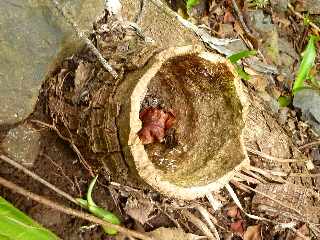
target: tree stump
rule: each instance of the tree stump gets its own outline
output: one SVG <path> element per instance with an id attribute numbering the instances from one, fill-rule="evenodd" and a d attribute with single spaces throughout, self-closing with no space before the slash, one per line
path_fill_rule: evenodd
<path id="1" fill-rule="evenodd" d="M 48 101 L 52 117 L 63 124 L 73 135 L 74 142 L 83 150 L 87 147 L 88 151 L 96 154 L 110 172 L 117 173 L 117 178 L 124 178 L 128 174 L 132 177 L 141 179 L 154 189 L 166 195 L 183 199 L 193 199 L 204 196 L 209 192 L 220 189 L 235 175 L 234 170 L 248 164 L 248 158 L 244 147 L 242 133 L 244 126 L 244 120 L 248 103 L 244 93 L 242 84 L 236 73 L 232 64 L 223 57 L 205 51 L 199 46 L 184 46 L 167 48 L 154 55 L 143 67 L 127 72 L 119 85 L 109 84 L 108 74 L 97 73 L 89 74 L 94 68 L 88 63 L 79 63 L 73 77 L 63 70 L 52 79 L 48 92 Z M 144 145 L 138 134 L 144 127 L 140 118 L 142 112 L 149 109 L 157 109 L 157 111 L 170 112 L 174 116 L 175 120 L 170 129 L 165 129 L 162 138 Z M 79 96 L 83 94 L 79 86 L 85 86 L 84 82 L 97 84 L 87 94 L 87 100 L 79 100 Z M 154 131 L 158 126 L 151 125 L 150 131 Z M 90 76 L 85 80 L 83 76 Z"/>

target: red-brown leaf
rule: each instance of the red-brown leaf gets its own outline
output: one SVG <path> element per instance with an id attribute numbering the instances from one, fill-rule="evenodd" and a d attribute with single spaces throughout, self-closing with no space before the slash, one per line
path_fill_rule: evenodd
<path id="1" fill-rule="evenodd" d="M 175 117 L 172 111 L 165 111 L 161 109 L 152 107 L 149 107 L 144 110 L 139 114 L 139 118 L 141 119 L 143 125 L 141 130 L 138 133 L 138 135 L 143 144 L 148 144 L 156 142 L 162 142 L 165 136 L 165 131 L 170 128 L 171 128 L 175 121 Z"/>

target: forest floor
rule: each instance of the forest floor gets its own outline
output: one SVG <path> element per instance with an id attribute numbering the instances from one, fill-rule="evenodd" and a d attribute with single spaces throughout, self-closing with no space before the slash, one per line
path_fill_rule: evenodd
<path id="1" fill-rule="evenodd" d="M 320 188 L 320 127 L 319 111 L 311 110 L 319 99 L 313 101 L 288 102 L 287 107 L 280 107 L 278 100 L 280 96 L 291 96 L 293 83 L 301 61 L 301 55 L 307 44 L 310 34 L 319 35 L 320 19 L 320 1 L 297 1 L 291 5 L 287 0 L 264 1 L 260 0 L 238 1 L 236 7 L 234 1 L 200 1 L 201 5 L 189 11 L 177 1 L 170 1 L 171 7 L 185 17 L 189 15 L 189 19 L 198 25 L 203 25 L 217 38 L 240 38 L 241 42 L 235 46 L 235 51 L 259 49 L 258 55 L 268 64 L 276 66 L 278 72 L 272 75 L 258 73 L 245 68 L 251 77 L 246 83 L 252 89 L 265 101 L 280 124 L 292 138 L 295 145 L 313 162 L 314 186 L 317 192 Z M 196 220 L 190 220 L 190 215 L 200 219 L 199 206 L 205 208 L 210 213 L 212 221 L 216 226 L 221 239 L 242 239 L 246 240 L 273 239 L 293 240 L 306 239 L 316 239 L 305 222 L 299 222 L 293 226 L 294 230 L 259 219 L 253 219 L 243 213 L 226 192 L 217 193 L 215 197 L 224 204 L 217 212 L 213 210 L 205 199 L 187 202 L 167 198 L 157 193 L 121 185 L 107 177 L 100 179 L 94 190 L 94 199 L 99 205 L 120 216 L 124 227 L 142 232 L 148 232 L 161 227 L 171 228 L 180 226 L 184 231 L 198 235 L 206 235 Z M 60 138 L 56 132 L 44 126 L 38 126 L 41 137 L 41 150 L 31 170 L 57 187 L 75 197 L 83 197 L 92 178 L 89 171 L 82 164 L 68 142 Z M 111 239 L 126 239 L 119 236 L 113 237 L 105 235 L 102 228 L 89 222 L 57 211 L 4 188 L 0 187 L 0 194 L 13 204 L 63 239 Z M 54 192 L 13 168 L 8 164 L 2 164 L 0 170 L 0 175 L 33 192 L 66 206 L 75 206 Z M 233 186 L 242 204 L 248 213 L 258 212 L 251 201 L 256 193 Z M 43 114 L 45 107 L 40 98 L 35 114 L 29 118 L 49 122 L 49 117 Z M 316 79 L 320 80 L 320 51 L 318 51 L 314 71 Z M 9 130 L 4 126 L 0 128 L 0 141 Z M 168 237 L 163 233 L 163 239 L 176 239 Z M 187 212 L 180 210 L 185 208 Z"/>

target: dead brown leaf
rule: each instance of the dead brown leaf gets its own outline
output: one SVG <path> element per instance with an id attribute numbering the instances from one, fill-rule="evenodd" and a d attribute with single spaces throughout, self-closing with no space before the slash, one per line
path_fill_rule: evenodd
<path id="1" fill-rule="evenodd" d="M 232 206 L 227 209 L 227 216 L 231 217 L 232 218 L 242 219 L 241 218 L 240 209 L 235 205 Z"/>
<path id="2" fill-rule="evenodd" d="M 310 234 L 308 226 L 305 224 L 303 224 L 298 230 L 299 233 L 296 233 L 296 236 L 292 239 L 295 240 L 304 240 L 309 237 L 310 237 Z M 303 236 L 299 236 L 299 234 L 303 235 Z M 305 238 L 303 238 L 304 235 Z"/>
<path id="3" fill-rule="evenodd" d="M 134 219 L 142 224 L 144 224 L 148 221 L 150 213 L 153 211 L 153 204 L 147 199 L 142 199 L 144 198 L 138 199 L 131 197 L 129 197 L 125 207 L 125 212 Z"/>
<path id="4" fill-rule="evenodd" d="M 261 226 L 259 225 L 255 225 L 253 226 L 249 226 L 246 230 L 243 237 L 244 240 L 260 240 L 262 239 L 261 234 Z"/>
<path id="5" fill-rule="evenodd" d="M 244 220 L 238 220 L 230 224 L 230 227 L 233 232 L 237 233 L 241 236 L 243 236 L 245 227 L 244 224 L 245 226 Z"/>
<path id="6" fill-rule="evenodd" d="M 189 233 L 185 233 L 182 229 L 174 228 L 167 228 L 161 227 L 149 233 L 149 235 L 155 239 L 156 240 L 195 240 L 199 238 L 199 237 L 200 236 Z"/>

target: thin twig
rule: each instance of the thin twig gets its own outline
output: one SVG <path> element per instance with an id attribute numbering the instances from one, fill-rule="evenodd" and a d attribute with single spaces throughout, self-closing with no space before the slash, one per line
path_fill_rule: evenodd
<path id="1" fill-rule="evenodd" d="M 72 202 L 78 205 L 78 203 L 72 196 L 65 192 L 61 190 L 56 187 L 39 176 L 34 173 L 30 171 L 26 168 L 17 162 L 3 155 L 0 155 L 0 159 L 20 170 L 30 177 L 46 186 L 55 192 Z"/>
<path id="2" fill-rule="evenodd" d="M 39 124 L 53 130 L 57 133 L 60 138 L 69 143 L 71 147 L 77 155 L 80 161 L 87 170 L 88 170 L 91 177 L 94 177 L 95 175 L 93 171 L 90 166 L 84 158 L 81 153 L 77 146 L 74 144 L 70 130 L 66 127 L 70 136 L 70 139 L 62 135 L 59 130 L 54 126 L 56 125 L 51 125 L 40 121 L 38 120 L 31 120 L 31 122 L 33 122 L 37 124 Z M 67 125 L 65 124 L 64 124 L 65 126 Z"/>
<path id="3" fill-rule="evenodd" d="M 284 204 L 284 203 L 268 195 L 249 186 L 245 184 L 241 183 L 239 183 L 241 186 L 259 194 L 275 202 L 281 206 L 294 212 L 300 216 L 303 221 L 309 224 L 317 224 L 312 222 L 311 222 L 306 219 L 305 218 L 302 213 L 298 210 L 292 207 L 288 206 L 288 204 Z"/>
<path id="4" fill-rule="evenodd" d="M 53 161 L 51 157 L 46 154 L 41 154 L 50 161 L 58 170 L 59 171 L 60 171 L 64 178 L 68 180 L 71 183 L 72 187 L 71 187 L 75 192 L 75 185 L 74 183 L 68 175 L 67 177 L 67 175 L 64 171 L 62 167 L 54 161 Z"/>
<path id="5" fill-rule="evenodd" d="M 248 36 L 252 39 L 257 39 L 253 35 L 250 30 L 247 26 L 245 22 L 242 14 L 235 0 L 232 0 L 232 2 L 233 8 L 238 17 L 240 23 L 243 29 Z M 251 46 L 248 46 L 252 51 L 254 48 L 253 49 L 252 44 L 250 41 Z"/>
<path id="6" fill-rule="evenodd" d="M 249 148 L 247 148 L 247 151 L 251 153 L 255 154 L 259 156 L 269 160 L 272 161 L 283 163 L 287 163 L 300 162 L 306 162 L 310 160 L 306 159 L 290 159 L 274 157 L 259 151 Z"/>
<path id="7" fill-rule="evenodd" d="M 200 213 L 207 223 L 208 224 L 211 231 L 214 235 L 216 240 L 220 240 L 220 237 L 218 232 L 215 226 L 211 220 L 210 217 L 210 213 L 206 210 L 208 209 L 206 209 L 200 205 L 196 207 L 196 208 Z"/>
<path id="8" fill-rule="evenodd" d="M 84 32 L 82 32 L 75 21 L 64 11 L 63 10 L 57 0 L 52 0 L 52 1 L 56 8 L 65 19 L 72 27 L 80 39 L 83 39 L 89 48 L 95 55 L 98 59 L 104 68 L 116 79 L 118 78 L 118 74 L 104 58 L 98 50 L 93 44 L 87 37 Z"/>
<path id="9" fill-rule="evenodd" d="M 210 230 L 205 223 L 202 222 L 201 219 L 200 219 L 190 212 L 187 210 L 185 209 L 181 211 L 181 214 L 185 216 L 188 220 L 188 221 L 192 223 L 203 233 L 209 238 L 207 239 L 215 240 L 215 238 L 213 234 L 212 234 Z"/>
<path id="10" fill-rule="evenodd" d="M 305 148 L 315 146 L 320 145 L 320 140 L 316 140 L 318 141 L 311 142 L 303 145 L 297 148 L 300 150 L 304 149 Z"/>
<path id="11" fill-rule="evenodd" d="M 51 208 L 64 213 L 70 215 L 92 222 L 102 225 L 109 228 L 112 228 L 126 235 L 140 239 L 145 240 L 154 240 L 154 239 L 141 233 L 110 223 L 102 220 L 94 216 L 74 209 L 66 207 L 50 200 L 46 199 L 46 198 L 28 191 L 21 187 L 1 177 L 0 178 L 0 185 L 1 185 L 14 191 L 24 196 Z"/>
<path id="12" fill-rule="evenodd" d="M 301 13 L 295 11 L 293 6 L 289 3 L 288 4 L 288 8 L 299 18 L 303 20 L 304 18 L 304 16 L 300 14 Z M 311 21 L 309 21 L 309 25 L 315 29 L 318 33 L 320 32 L 320 28 L 315 24 Z"/>

